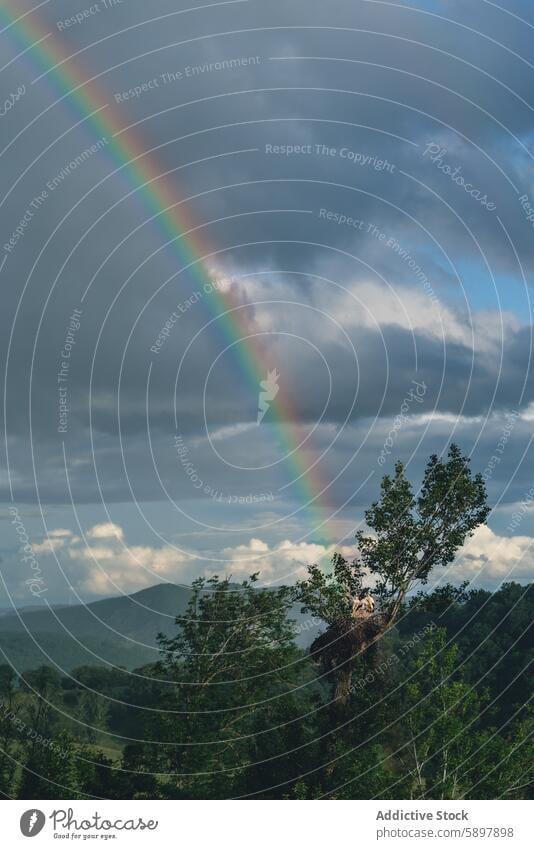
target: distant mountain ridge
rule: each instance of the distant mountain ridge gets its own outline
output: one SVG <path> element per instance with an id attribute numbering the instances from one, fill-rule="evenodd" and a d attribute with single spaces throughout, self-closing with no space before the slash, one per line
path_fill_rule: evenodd
<path id="1" fill-rule="evenodd" d="M 191 595 L 191 588 L 171 584 L 158 584 L 130 595 L 118 596 L 79 605 L 57 605 L 35 608 L 27 607 L 0 615 L 0 647 L 6 659 L 19 670 L 53 662 L 67 671 L 78 665 L 110 664 L 133 668 L 155 661 L 157 657 L 156 635 L 160 632 L 171 634 L 176 632 L 175 617 L 184 612 Z"/>
<path id="2" fill-rule="evenodd" d="M 2 613 L 0 617 L 0 662 L 8 662 L 19 671 L 54 662 L 62 670 L 69 671 L 76 666 L 110 664 L 131 669 L 156 661 L 158 656 L 156 637 L 160 631 L 170 636 L 176 633 L 175 617 L 184 613 L 192 592 L 191 588 L 163 582 L 130 595 L 116 596 L 82 605 L 53 605 L 49 607 L 26 607 Z M 305 621 L 297 606 L 291 614 L 298 622 L 298 642 L 302 645 L 309 644 L 316 632 L 316 627 Z"/>

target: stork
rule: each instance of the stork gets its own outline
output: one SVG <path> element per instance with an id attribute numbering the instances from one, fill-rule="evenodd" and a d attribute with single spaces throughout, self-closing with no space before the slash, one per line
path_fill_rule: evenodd
<path id="1" fill-rule="evenodd" d="M 352 618 L 362 618 L 370 616 L 374 612 L 375 604 L 373 597 L 369 594 L 362 599 L 354 598 L 352 606 Z"/>

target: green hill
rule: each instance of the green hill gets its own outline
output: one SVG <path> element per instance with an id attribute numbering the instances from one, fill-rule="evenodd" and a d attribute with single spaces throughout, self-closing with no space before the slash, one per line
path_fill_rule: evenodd
<path id="1" fill-rule="evenodd" d="M 161 632 L 170 635 L 176 632 L 175 617 L 184 612 L 191 594 L 190 588 L 171 584 L 159 584 L 130 595 L 113 597 L 83 605 L 61 605 L 41 607 L 27 607 L 12 611 L 4 611 L 0 616 L 0 651 L 3 656 L 1 662 L 8 662 L 16 669 L 20 670 L 38 666 L 55 664 L 62 670 L 69 671 L 76 666 L 110 664 L 131 669 L 153 662 L 157 659 L 156 635 Z M 316 634 L 316 629 L 303 619 L 297 607 L 292 614 L 299 624 L 297 642 L 301 645 L 308 645 Z"/>
<path id="2" fill-rule="evenodd" d="M 160 584 L 127 596 L 119 596 L 83 605 L 64 605 L 29 608 L 4 613 L 0 618 L 0 648 L 5 657 L 15 668 L 22 669 L 37 665 L 54 663 L 67 670 L 82 664 L 111 664 L 132 668 L 154 661 L 157 655 L 156 636 L 159 632 L 175 633 L 174 617 L 185 610 L 191 589 L 171 584 Z"/>

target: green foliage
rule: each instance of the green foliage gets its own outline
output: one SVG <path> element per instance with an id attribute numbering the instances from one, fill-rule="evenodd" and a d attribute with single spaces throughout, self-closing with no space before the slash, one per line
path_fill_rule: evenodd
<path id="1" fill-rule="evenodd" d="M 404 606 L 407 595 L 418 584 L 426 584 L 432 568 L 449 564 L 465 540 L 488 515 L 485 486 L 480 474 L 472 477 L 468 462 L 456 445 L 451 445 L 446 462 L 433 455 L 427 464 L 419 496 L 415 496 L 402 463 L 396 463 L 394 476 L 384 475 L 379 498 L 364 514 L 371 533 L 357 531 L 358 556 L 350 563 L 337 554 L 333 559 L 331 572 L 325 573 L 316 565 L 308 566 L 308 579 L 297 584 L 296 597 L 303 605 L 303 609 L 321 618 L 328 627 L 324 635 L 314 642 L 312 649 L 325 670 L 333 678 L 331 718 L 333 726 L 346 710 L 355 666 L 360 655 L 376 647 L 379 637 L 395 622 Z M 363 586 L 366 576 L 379 603 L 378 610 L 365 621 L 352 617 L 353 600 L 371 591 Z"/>
<path id="2" fill-rule="evenodd" d="M 65 797 L 70 798 L 83 798 L 78 775 L 76 756 L 76 744 L 66 732 L 60 732 L 54 740 L 52 746 L 50 738 L 46 738 L 44 743 L 39 741 L 33 741 L 26 749 L 26 756 L 22 763 L 21 781 L 18 792 L 18 799 L 53 799 Z M 50 729 L 43 724 L 42 731 L 46 733 Z"/>
<path id="3" fill-rule="evenodd" d="M 451 445 L 446 462 L 433 455 L 427 464 L 419 496 L 415 497 L 402 463 L 396 463 L 394 477 L 387 475 L 382 480 L 380 498 L 365 513 L 366 522 L 373 533 L 369 535 L 360 530 L 356 535 L 362 567 L 376 580 L 375 592 L 391 622 L 395 620 L 408 593 L 418 584 L 425 584 L 433 567 L 449 565 L 465 541 L 487 517 L 489 510 L 486 500 L 485 485 L 481 475 L 472 476 L 468 458 L 464 457 L 457 446 Z"/>
<path id="4" fill-rule="evenodd" d="M 486 516 L 485 489 L 479 476 L 471 476 L 467 461 L 453 445 L 446 460 L 430 458 L 419 495 L 415 497 L 401 464 L 383 480 L 379 499 L 365 514 L 370 532 L 358 534 L 359 556 L 351 562 L 335 554 L 330 572 L 310 565 L 307 579 L 290 588 L 259 589 L 256 575 L 236 586 L 226 578 L 198 579 L 190 590 L 175 594 L 176 633 L 157 637 L 159 657 L 130 672 L 113 665 L 93 666 L 84 660 L 63 677 L 55 668 L 38 663 L 18 676 L 9 665 L 0 666 L 0 794 L 8 798 L 211 799 L 243 797 L 301 799 L 395 799 L 532 798 L 532 717 L 526 709 L 532 690 L 534 588 L 507 583 L 494 593 L 446 584 L 426 593 L 424 586 L 433 567 L 450 563 L 460 545 Z M 291 616 L 296 602 L 325 625 L 308 653 L 299 648 Z M 120 618 L 132 628 L 133 613 L 115 601 L 99 603 L 111 626 Z M 371 586 L 379 610 L 363 618 L 353 613 L 353 600 L 368 593 Z"/>
<path id="5" fill-rule="evenodd" d="M 528 740 L 528 733 L 532 734 L 532 722 L 527 719 L 513 723 L 507 737 L 494 728 L 484 728 L 483 715 L 490 700 L 487 690 L 474 687 L 466 682 L 459 660 L 459 650 L 456 644 L 448 645 L 446 631 L 437 628 L 428 637 L 415 665 L 415 675 L 405 686 L 404 714 L 401 720 L 408 733 L 400 755 L 400 761 L 405 772 L 403 794 L 407 798 L 455 799 L 468 798 L 495 798 L 505 794 L 513 794 L 519 781 L 527 780 L 533 753 Z M 512 745 L 519 735 L 521 745 Z"/>
<path id="6" fill-rule="evenodd" d="M 233 787 L 233 793 L 252 792 L 266 770 L 259 766 L 251 768 L 249 764 L 280 758 L 290 747 L 287 726 L 279 727 L 298 714 L 297 700 L 291 689 L 298 677 L 299 653 L 294 644 L 294 628 L 287 615 L 292 593 L 284 587 L 266 591 L 256 588 L 257 577 L 253 576 L 236 587 L 227 579 L 199 579 L 193 583 L 193 593 L 184 616 L 177 620 L 181 627 L 177 636 L 172 638 L 160 637 L 163 659 L 157 670 L 168 686 L 161 702 L 167 711 L 154 722 L 153 737 L 170 745 L 158 746 L 161 771 L 174 774 L 169 791 L 179 796 L 224 795 L 223 787 Z M 301 732 L 295 726 L 292 730 L 296 742 Z"/>
<path id="7" fill-rule="evenodd" d="M 319 566 L 315 564 L 308 566 L 308 578 L 304 581 L 297 582 L 295 590 L 295 598 L 303 604 L 302 609 L 304 613 L 310 612 L 321 619 L 329 625 L 350 617 L 353 598 L 357 597 L 362 593 L 364 572 L 357 560 L 349 562 L 339 554 L 335 554 L 332 559 L 332 569 L 328 572 L 323 571 Z"/>
<path id="8" fill-rule="evenodd" d="M 163 638 L 161 664 L 137 670 L 135 676 L 101 667 L 76 669 L 72 679 L 60 679 L 54 670 L 38 669 L 23 674 L 31 689 L 6 668 L 0 670 L 3 692 L 0 708 L 0 789 L 5 796 L 24 798 L 227 798 L 252 794 L 256 798 L 530 798 L 532 794 L 532 719 L 524 709 L 533 688 L 528 669 L 532 655 L 533 588 L 508 583 L 495 593 L 449 588 L 418 597 L 397 627 L 382 639 L 380 655 L 372 664 L 365 654 L 355 661 L 344 717 L 332 724 L 331 691 L 313 680 L 317 665 L 294 645 L 291 623 L 287 622 L 287 591 L 257 590 L 254 580 L 238 587 L 221 581 L 198 584 L 192 606 L 181 616 L 182 638 Z M 95 720 L 94 740 L 87 740 L 85 701 L 89 692 L 111 708 Z M 124 742 L 112 735 L 127 733 L 134 738 L 154 742 Z"/>

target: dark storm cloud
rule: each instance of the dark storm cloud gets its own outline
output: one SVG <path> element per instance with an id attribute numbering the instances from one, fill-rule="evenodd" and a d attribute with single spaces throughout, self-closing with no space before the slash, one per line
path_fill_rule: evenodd
<path id="1" fill-rule="evenodd" d="M 202 243 L 222 253 L 208 263 L 221 275 L 258 274 L 264 301 L 269 295 L 268 271 L 284 298 L 302 306 L 271 306 L 267 326 L 258 305 L 246 307 L 247 328 L 256 333 L 269 328 L 302 336 L 318 345 L 334 378 L 323 422 L 333 425 L 395 415 L 413 378 L 426 381 L 426 409 L 472 417 L 534 400 L 529 368 L 530 328 L 506 324 L 501 346 L 497 324 L 492 345 L 477 337 L 474 349 L 450 332 L 450 315 L 469 332 L 471 312 L 500 308 L 491 288 L 491 272 L 518 280 L 532 270 L 532 230 L 517 196 L 532 192 L 531 70 L 517 56 L 533 59 L 524 26 L 489 7 L 482 27 L 462 3 L 420 4 L 422 10 L 455 17 L 464 27 L 386 3 L 249 2 L 138 23 L 177 11 L 175 3 L 123 4 L 67 28 L 57 25 L 73 13 L 67 0 L 42 9 L 48 28 L 77 58 L 85 77 L 97 73 L 110 110 L 116 110 L 122 125 L 140 120 L 136 133 L 146 148 L 157 147 L 158 170 L 180 198 L 188 198 L 185 220 L 204 224 Z M 221 306 L 201 293 L 209 271 L 177 273 L 188 255 L 169 248 L 148 258 L 168 235 L 157 222 L 144 223 L 153 213 L 137 194 L 111 209 L 133 187 L 121 173 L 106 179 L 115 165 L 104 148 L 70 173 L 47 198 L 6 260 L 1 345 L 5 353 L 21 290 L 31 274 L 14 329 L 9 361 L 7 419 L 11 468 L 19 478 L 21 497 L 34 497 L 32 464 L 28 450 L 30 373 L 33 441 L 37 474 L 45 499 L 66 499 L 61 438 L 68 444 L 74 500 L 100 499 L 91 449 L 108 501 L 130 497 L 120 452 L 119 428 L 132 488 L 139 500 L 162 497 L 146 437 L 146 393 L 151 360 L 148 417 L 156 455 L 177 498 L 191 488 L 170 470 L 177 368 L 189 342 Z M 326 308 L 314 273 L 351 288 L 364 281 L 396 290 L 401 303 L 423 287 L 408 264 L 373 235 L 372 226 L 396 241 L 424 272 L 447 314 L 446 347 L 436 333 L 385 320 L 373 304 L 381 332 L 346 315 L 347 333 L 357 353 L 357 369 L 347 340 L 310 315 L 308 306 Z M 83 126 L 67 132 L 81 115 L 67 105 L 52 109 L 5 154 L 1 183 L 4 194 L 20 175 L 20 181 L 1 209 L 3 244 L 15 230 L 30 203 L 65 166 L 96 140 Z M 313 423 L 321 414 L 328 389 L 327 373 L 311 349 L 275 336 L 261 348 L 267 364 L 279 367 L 300 420 Z M 203 387 L 214 360 L 232 340 L 216 325 L 192 346 L 178 380 L 177 405 L 181 430 L 190 438 L 204 438 Z M 255 420 L 258 389 L 239 370 L 239 358 L 222 356 L 208 388 L 207 405 L 210 429 Z M 9 127 L 13 137 L 40 108 L 61 94 L 46 78 L 30 87 L 40 69 L 22 60 L 8 67 L 2 89 L 10 93 L 24 80 L 30 89 Z M 72 310 L 82 313 L 68 369 L 68 432 L 58 434 L 58 379 Z M 243 490 L 242 476 L 206 458 L 202 476 L 232 491 Z M 159 353 L 151 352 L 172 312 L 200 290 L 202 297 L 185 309 Z M 457 184 L 441 165 L 456 170 L 498 208 L 493 212 Z M 490 282 L 484 298 L 462 271 L 467 262 Z M 234 303 L 247 305 L 255 300 L 249 281 L 233 287 Z M 241 57 L 259 57 L 237 68 L 215 64 Z M 332 313 L 343 295 L 330 286 Z M 331 454 L 334 469 L 344 455 L 341 444 Z M 103 183 L 73 210 L 83 194 L 102 179 Z M 338 223 L 341 215 L 361 222 L 362 227 Z M 517 57 L 490 39 L 514 46 Z M 240 444 L 258 450 L 250 434 Z M 528 14 L 528 6 L 517 4 L 517 14 Z M 526 312 L 523 295 L 515 311 Z M 359 394 L 349 413 L 357 380 Z M 35 268 L 37 254 L 52 237 Z M 49 144 L 50 149 L 21 175 Z"/>

